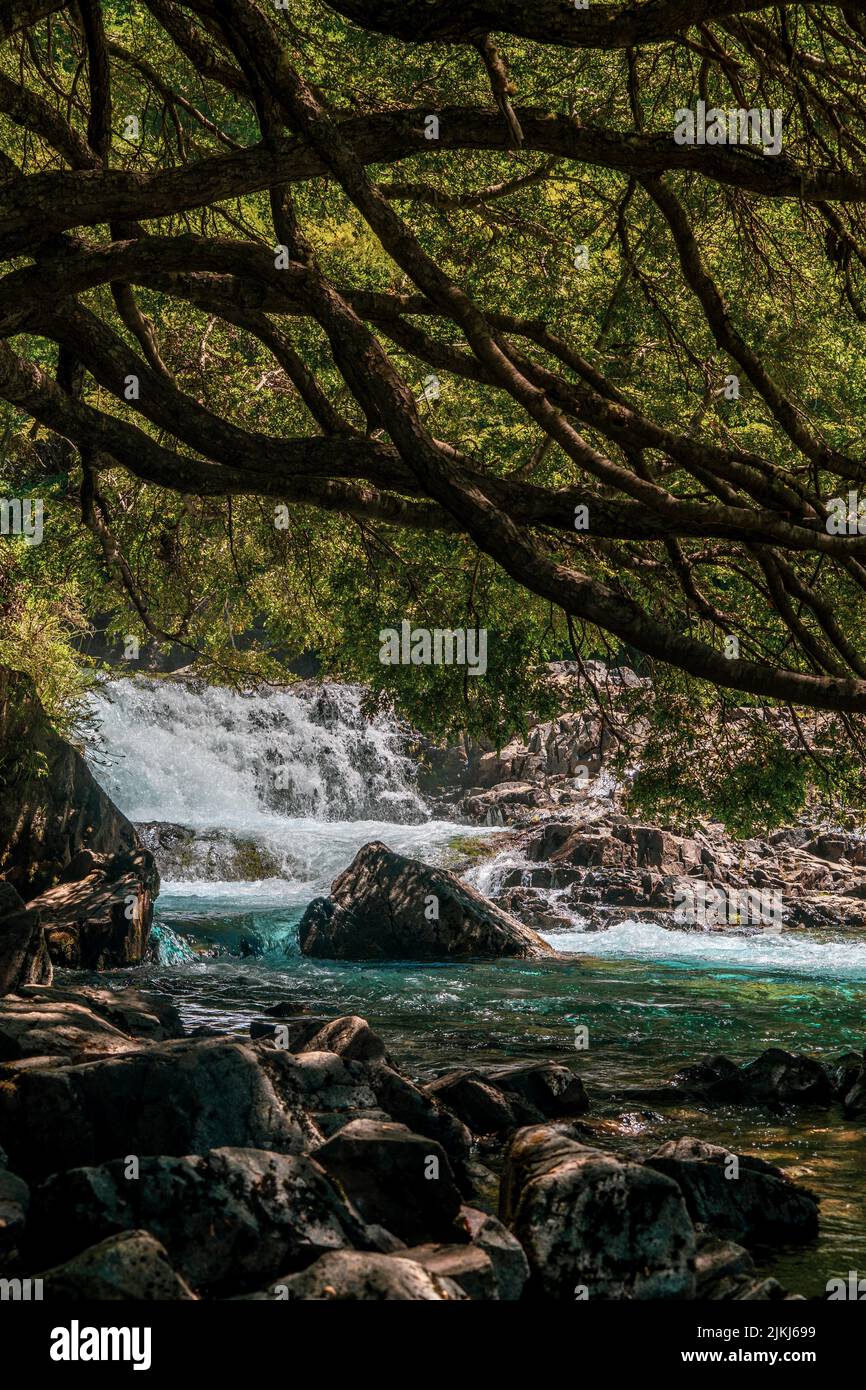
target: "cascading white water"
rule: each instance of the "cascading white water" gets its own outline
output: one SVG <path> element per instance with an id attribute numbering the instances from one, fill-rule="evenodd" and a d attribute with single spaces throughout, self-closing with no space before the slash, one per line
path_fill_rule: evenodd
<path id="1" fill-rule="evenodd" d="M 95 776 L 124 813 L 135 822 L 162 822 L 195 830 L 199 852 L 177 876 L 188 886 L 199 880 L 210 898 L 220 890 L 219 864 L 227 857 L 221 850 L 237 850 L 238 836 L 262 848 L 269 871 L 226 874 L 225 892 L 237 893 L 237 878 L 257 880 L 257 893 L 286 900 L 286 880 L 295 882 L 300 897 L 310 897 L 347 865 L 361 844 L 381 838 L 395 849 L 424 856 L 445 844 L 462 827 L 432 820 L 414 782 L 414 766 L 403 750 L 404 736 L 392 717 L 363 715 L 361 687 L 328 683 L 289 691 L 245 694 L 200 684 L 139 678 L 107 683 L 91 700 L 96 733 L 88 757 Z"/>

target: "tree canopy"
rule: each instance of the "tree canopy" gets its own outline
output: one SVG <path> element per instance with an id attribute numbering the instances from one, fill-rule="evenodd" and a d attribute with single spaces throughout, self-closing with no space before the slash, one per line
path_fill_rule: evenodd
<path id="1" fill-rule="evenodd" d="M 866 501 L 862 512 L 866 297 L 866 16 L 861 5 L 740 0 L 651 0 L 631 6 L 560 0 L 81 0 L 0 2 L 0 369 L 4 496 L 45 498 L 44 543 L 17 540 L 0 552 L 1 657 L 45 665 L 45 650 L 101 610 L 121 654 L 128 634 L 187 646 L 204 675 L 282 680 L 281 652 L 313 648 L 333 673 L 362 679 L 431 731 L 507 736 L 519 711 L 546 709 L 538 665 L 551 657 L 626 659 L 653 677 L 653 698 L 634 697 L 655 731 L 652 796 L 706 735 L 736 720 L 739 754 L 730 801 L 754 795 L 752 772 L 771 776 L 788 810 L 812 779 L 850 794 L 859 776 L 866 705 Z M 487 627 L 490 668 L 482 681 L 457 668 L 383 667 L 378 632 L 405 619 L 431 627 Z M 759 140 L 675 140 L 678 112 L 762 112 L 781 123 L 778 153 Z M 692 778 L 698 800 L 725 774 L 706 763 Z M 35 613 L 50 636 L 29 650 Z"/>

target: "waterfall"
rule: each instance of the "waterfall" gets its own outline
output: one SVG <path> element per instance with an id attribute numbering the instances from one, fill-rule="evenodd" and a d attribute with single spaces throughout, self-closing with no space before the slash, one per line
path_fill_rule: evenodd
<path id="1" fill-rule="evenodd" d="M 87 753 L 93 773 L 121 810 L 141 828 L 145 842 L 154 850 L 164 878 L 188 883 L 244 880 L 260 883 L 270 880 L 284 893 L 286 879 L 307 885 L 324 884 L 349 862 L 360 845 L 378 837 L 408 854 L 444 844 L 459 828 L 432 820 L 415 784 L 415 769 L 404 748 L 405 734 L 393 717 L 362 713 L 363 688 L 329 683 L 248 694 L 191 682 L 130 678 L 104 684 L 90 699 L 94 732 Z"/>

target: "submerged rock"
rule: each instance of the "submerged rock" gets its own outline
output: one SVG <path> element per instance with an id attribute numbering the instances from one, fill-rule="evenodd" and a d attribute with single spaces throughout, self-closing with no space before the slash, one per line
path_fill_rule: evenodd
<path id="1" fill-rule="evenodd" d="M 661 1145 L 647 1161 L 647 1166 L 672 1178 L 682 1191 L 692 1220 L 706 1231 L 751 1247 L 804 1243 L 814 1239 L 818 1230 L 818 1204 L 813 1194 L 789 1181 L 781 1170 L 758 1158 L 734 1154 L 727 1149 L 692 1138 L 684 1138 Z"/>
<path id="2" fill-rule="evenodd" d="M 341 959 L 426 959 L 505 957 L 532 959 L 555 954 L 543 939 L 445 869 L 431 867 L 392 851 L 379 842 L 371 842 L 360 850 L 351 864 L 332 884 L 330 897 L 314 899 L 305 912 L 298 929 L 301 948 L 305 955 Z"/>

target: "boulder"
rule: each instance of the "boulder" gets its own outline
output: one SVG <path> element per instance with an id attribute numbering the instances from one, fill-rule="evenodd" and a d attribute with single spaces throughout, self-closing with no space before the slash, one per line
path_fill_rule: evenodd
<path id="1" fill-rule="evenodd" d="M 99 856 L 130 853 L 141 848 L 134 829 L 94 779 L 81 753 L 54 732 L 38 700 L 31 678 L 0 666 L 0 770 L 5 792 L 0 802 L 0 875 L 12 882 L 26 901 L 54 886 L 80 850 L 89 849 Z"/>
<path id="2" fill-rule="evenodd" d="M 723 1148 L 690 1137 L 663 1144 L 647 1161 L 647 1166 L 673 1179 L 683 1193 L 690 1216 L 696 1225 L 719 1237 L 737 1242 L 751 1248 L 805 1243 L 815 1238 L 818 1230 L 818 1203 L 812 1194 L 789 1181 L 781 1170 L 760 1159 L 734 1154 Z"/>
<path id="3" fill-rule="evenodd" d="M 38 1276 L 43 1282 L 43 1297 L 53 1302 L 122 1301 L 126 1302 L 187 1301 L 196 1297 L 185 1281 L 172 1267 L 165 1249 L 148 1231 L 136 1230 L 115 1235 L 72 1257 L 69 1261 Z"/>
<path id="4" fill-rule="evenodd" d="M 80 850 L 62 872 L 59 882 L 32 900 L 29 906 L 40 914 L 51 959 L 55 965 L 92 970 L 140 964 L 144 957 L 152 920 L 153 903 L 159 891 L 160 881 L 153 857 L 148 850 L 134 848 L 111 856 L 99 855 L 88 849 Z"/>
<path id="5" fill-rule="evenodd" d="M 342 1251 L 323 1255 L 305 1271 L 276 1280 L 267 1291 L 256 1297 L 283 1300 L 326 1301 L 457 1301 L 466 1299 L 466 1295 L 456 1282 L 429 1271 L 414 1261 L 394 1255 Z"/>
<path id="6" fill-rule="evenodd" d="M 78 985 L 73 988 L 54 985 L 49 989 L 42 986 L 19 987 L 16 992 L 20 998 L 38 1002 L 47 1000 L 83 1006 L 131 1038 L 155 1042 L 184 1037 L 184 1028 L 178 1011 L 170 996 L 159 992 L 128 987 L 117 989 Z"/>
<path id="7" fill-rule="evenodd" d="M 32 1249 L 56 1259 L 122 1230 L 146 1229 L 164 1245 L 173 1267 L 198 1291 L 254 1288 L 283 1270 L 302 1268 L 327 1250 L 347 1248 L 375 1249 L 377 1241 L 321 1167 L 309 1158 L 241 1148 L 221 1148 L 198 1156 L 141 1158 L 137 1178 L 128 1178 L 124 1160 L 55 1174 L 33 1192 L 29 1236 Z"/>
<path id="8" fill-rule="evenodd" d="M 455 1233 L 454 1223 L 462 1203 L 446 1153 L 435 1141 L 413 1133 L 403 1124 L 356 1120 L 344 1126 L 315 1151 L 316 1161 L 339 1183 L 366 1223 L 382 1225 L 409 1244 L 453 1240 Z"/>
<path id="9" fill-rule="evenodd" d="M 509 1223 L 527 1255 L 531 1273 L 530 1292 L 550 1299 L 573 1302 L 576 1296 L 598 1299 L 690 1298 L 694 1291 L 695 1233 L 680 1189 L 671 1179 L 640 1164 L 623 1161 L 609 1153 L 583 1146 L 558 1127 L 543 1125 L 519 1130 L 509 1145 L 502 1187 L 502 1217 Z"/>
<path id="10" fill-rule="evenodd" d="M 371 1028 L 366 1019 L 351 1015 L 338 1018 L 322 1024 L 317 1022 L 312 1025 L 309 1036 L 302 1034 L 292 1041 L 291 1050 L 298 1053 L 313 1051 L 330 1051 L 350 1060 L 371 1061 L 383 1059 L 387 1053 L 384 1042 Z"/>
<path id="11" fill-rule="evenodd" d="M 391 1119 L 406 1126 L 416 1134 L 424 1136 L 440 1144 L 447 1153 L 459 1185 L 464 1186 L 464 1169 L 470 1153 L 472 1137 L 465 1124 L 425 1090 L 389 1066 L 380 1064 L 369 1068 L 367 1074 L 378 1104 Z"/>
<path id="12" fill-rule="evenodd" d="M 76 1062 L 95 1056 L 104 1056 L 141 1049 L 145 1044 L 131 1038 L 81 1003 L 58 999 L 42 987 L 42 998 L 22 998 L 16 995 L 8 995 L 0 999 L 0 1063 L 50 1054 Z"/>
<path id="13" fill-rule="evenodd" d="M 42 1177 L 53 1171 L 135 1155 L 184 1155 L 224 1146 L 253 1147 L 295 1153 L 305 1151 L 321 1139 L 320 1132 L 304 1112 L 300 1087 L 283 1073 L 278 1088 L 253 1046 L 227 1037 L 160 1042 L 140 1051 L 72 1065 L 7 1064 L 0 1090 L 0 1143 L 7 1149 L 12 1167 L 26 1177 Z"/>
<path id="14" fill-rule="evenodd" d="M 554 955 L 554 951 L 534 932 L 500 909 L 445 869 L 431 867 L 389 850 L 384 844 L 374 842 L 362 847 L 349 867 L 332 884 L 330 898 L 316 898 L 307 908 L 299 927 L 300 946 L 305 955 L 342 959 L 451 959 L 512 957 L 526 960 Z"/>
<path id="15" fill-rule="evenodd" d="M 26 907 L 15 887 L 9 881 L 0 881 L 0 997 L 25 985 L 42 983 L 50 984 L 53 972 L 39 912 Z"/>

